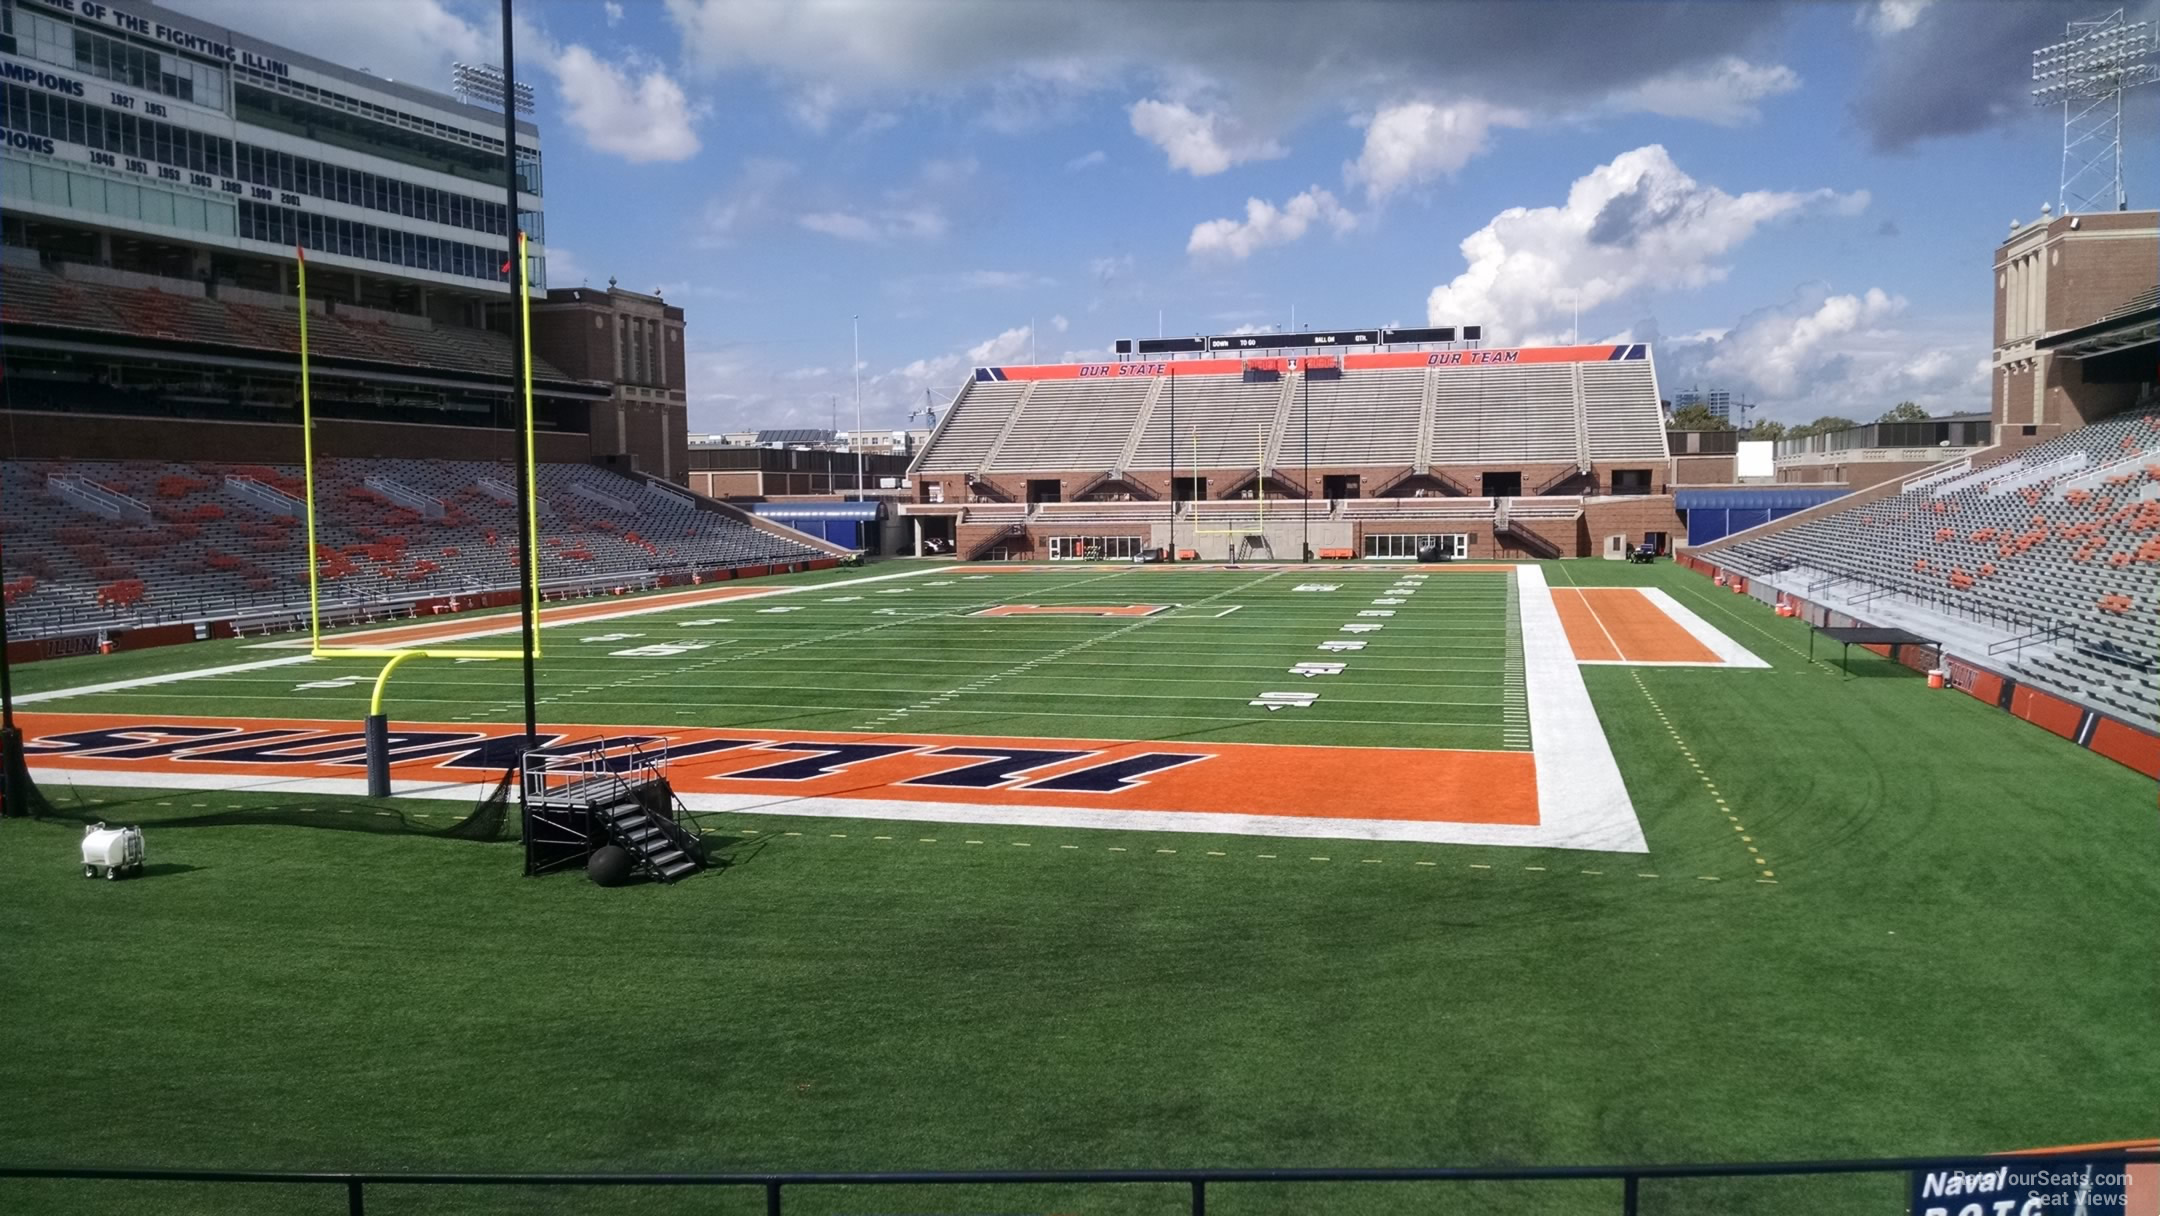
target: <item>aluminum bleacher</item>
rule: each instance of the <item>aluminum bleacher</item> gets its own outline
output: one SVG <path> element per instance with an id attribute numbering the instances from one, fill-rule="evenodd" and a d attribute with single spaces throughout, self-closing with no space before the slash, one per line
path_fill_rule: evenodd
<path id="1" fill-rule="evenodd" d="M 1951 479 L 1921 478 L 1892 497 L 1730 541 L 1714 550 L 1714 560 L 1810 600 L 1867 619 L 1898 623 L 1931 615 L 1969 622 L 2003 648 L 1994 661 L 2022 679 L 2150 728 L 2160 727 L 2160 462 L 2160 409 L 2146 407 L 2120 414 Z"/>
<path id="2" fill-rule="evenodd" d="M 295 466 L 184 464 L 149 461 L 0 461 L 4 553 L 12 632 L 25 637 L 176 621 L 243 617 L 305 608 L 306 573 L 301 471 Z M 318 557 L 326 603 L 383 604 L 517 586 L 516 511 L 482 483 L 506 478 L 503 465 L 466 461 L 330 459 L 317 463 Z M 665 570 L 723 568 L 826 557 L 826 551 L 703 507 L 687 495 L 653 495 L 637 480 L 589 466 L 544 465 L 538 470 L 542 584 L 579 589 L 637 581 Z"/>
<path id="3" fill-rule="evenodd" d="M 1641 358 L 1413 366 L 1360 366 L 1347 360 L 1320 373 L 1223 370 L 1125 375 L 1096 374 L 1025 379 L 976 378 L 965 386 L 914 467 L 917 473 L 1115 472 L 1282 467 L 1305 463 L 1323 467 L 1587 465 L 1593 461 L 1658 461 L 1668 456 L 1662 410 L 1651 362 Z"/>

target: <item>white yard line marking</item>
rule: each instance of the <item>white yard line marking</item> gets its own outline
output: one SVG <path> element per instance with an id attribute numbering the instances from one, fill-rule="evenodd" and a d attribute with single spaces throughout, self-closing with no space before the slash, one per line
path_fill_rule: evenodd
<path id="1" fill-rule="evenodd" d="M 636 616 L 725 603 L 730 606 L 740 602 L 777 596 L 820 592 L 936 573 L 935 567 L 835 581 L 792 584 L 737 594 L 715 595 L 728 584 L 662 593 L 629 601 L 623 607 L 553 621 L 547 620 L 548 605 L 542 604 L 541 629 L 582 626 Z M 443 622 L 444 633 L 426 639 L 380 644 L 383 649 L 430 647 L 474 639 L 516 633 L 522 628 L 517 612 L 498 612 L 457 623 Z M 325 636 L 326 646 L 372 645 L 367 640 L 371 633 L 429 626 L 430 618 L 409 618 L 355 631 L 343 630 Z M 290 648 L 310 645 L 305 638 L 255 644 L 249 648 Z M 563 601 L 557 607 L 573 609 L 590 601 Z"/>
<path id="2" fill-rule="evenodd" d="M 1534 753 L 1540 822 L 1534 843 L 1617 852 L 1647 852 L 1647 844 L 1606 735 L 1584 683 L 1541 566 L 1516 565 L 1531 734 L 1537 745 Z"/>
<path id="3" fill-rule="evenodd" d="M 205 668 L 41 692 L 17 695 L 13 700 L 19 705 L 133 689 L 200 678 L 208 678 L 312 661 L 312 655 L 298 655 L 209 668 Z"/>
<path id="4" fill-rule="evenodd" d="M 1239 610 L 1244 605 L 1235 605 L 1213 615 L 1218 618 L 1226 616 Z"/>

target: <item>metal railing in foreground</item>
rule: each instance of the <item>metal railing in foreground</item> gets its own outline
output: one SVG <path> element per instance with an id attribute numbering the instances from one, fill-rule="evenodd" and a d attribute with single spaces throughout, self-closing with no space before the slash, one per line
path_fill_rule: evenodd
<path id="1" fill-rule="evenodd" d="M 2160 1147 L 2114 1147 L 1991 1155 L 1771 1162 L 1565 1166 L 1232 1169 L 1049 1170 L 884 1172 L 489 1173 L 342 1171 L 267 1171 L 0 1165 L 0 1181 L 20 1179 L 211 1184 L 307 1185 L 343 1189 L 351 1216 L 364 1215 L 367 1187 L 642 1187 L 753 1188 L 764 1193 L 767 1216 L 780 1216 L 786 1188 L 824 1187 L 1103 1186 L 1159 1185 L 1183 1189 L 1185 1210 L 1204 1216 L 1210 1188 L 1255 1184 L 1617 1182 L 1616 1209 L 1630 1216 L 1639 1213 L 1645 1181 L 1898 1174 L 1948 1170 L 1978 1172 L 2068 1165 L 2104 1167 L 2160 1162 Z"/>

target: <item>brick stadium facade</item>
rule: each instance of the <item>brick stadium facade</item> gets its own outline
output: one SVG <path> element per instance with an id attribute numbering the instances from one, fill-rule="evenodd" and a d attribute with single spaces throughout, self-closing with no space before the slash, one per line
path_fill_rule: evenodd
<path id="1" fill-rule="evenodd" d="M 1992 413 L 2003 449 L 2013 452 L 2129 407 L 2154 374 L 2149 346 L 2134 340 L 2115 349 L 2082 350 L 2059 339 L 2123 313 L 2123 321 L 2154 307 L 2156 266 L 2160 266 L 2160 210 L 2060 216 L 2019 226 L 1994 252 Z"/>

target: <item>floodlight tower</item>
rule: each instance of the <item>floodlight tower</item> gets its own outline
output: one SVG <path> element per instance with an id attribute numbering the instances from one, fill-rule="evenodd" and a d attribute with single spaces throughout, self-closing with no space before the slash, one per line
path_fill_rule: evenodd
<path id="1" fill-rule="evenodd" d="M 2064 106 L 2062 173 L 2058 204 L 2063 214 L 2128 208 L 2123 185 L 2121 125 L 2123 92 L 2160 79 L 2160 47 L 2156 47 L 2150 22 L 2127 23 L 2121 9 L 2101 19 L 2068 23 L 2065 40 L 2033 52 L 2034 104 Z"/>

